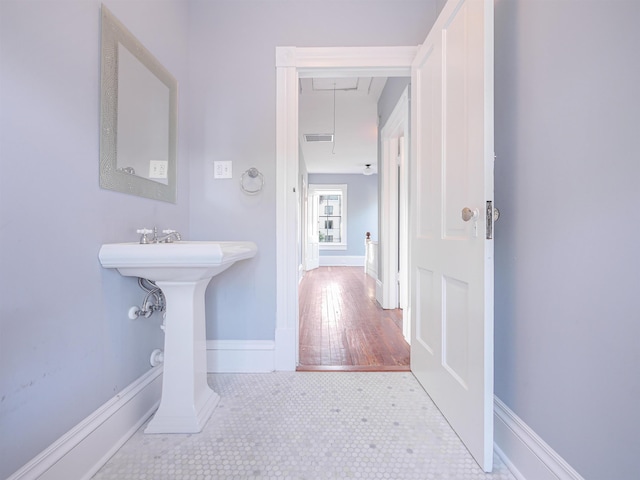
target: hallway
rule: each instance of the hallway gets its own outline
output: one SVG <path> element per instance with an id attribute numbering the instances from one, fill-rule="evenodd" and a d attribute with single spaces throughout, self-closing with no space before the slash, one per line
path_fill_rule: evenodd
<path id="1" fill-rule="evenodd" d="M 322 267 L 306 272 L 299 286 L 300 324 L 299 371 L 325 370 L 372 371 L 408 371 L 410 363 L 410 348 L 402 334 L 402 309 L 383 310 L 375 300 L 375 280 L 364 273 L 363 267 Z"/>

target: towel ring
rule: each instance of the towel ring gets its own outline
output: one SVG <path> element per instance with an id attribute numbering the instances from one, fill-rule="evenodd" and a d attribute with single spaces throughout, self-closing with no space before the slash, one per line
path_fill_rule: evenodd
<path id="1" fill-rule="evenodd" d="M 251 167 L 244 172 L 241 177 L 241 187 L 244 192 L 249 195 L 254 195 L 260 192 L 264 185 L 264 177 L 262 173 L 255 167 Z M 257 183 L 258 185 L 254 188 L 246 188 L 248 187 L 244 184 L 248 182 L 250 187 Z"/>

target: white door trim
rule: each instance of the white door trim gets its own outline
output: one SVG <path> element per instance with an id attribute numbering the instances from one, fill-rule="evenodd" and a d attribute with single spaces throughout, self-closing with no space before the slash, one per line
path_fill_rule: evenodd
<path id="1" fill-rule="evenodd" d="M 328 77 L 362 75 L 391 77 L 410 76 L 411 66 L 418 47 L 340 47 L 318 48 L 276 47 L 276 73 L 277 77 L 276 110 L 276 293 L 275 370 L 295 370 L 298 357 L 298 288 L 297 275 L 299 260 L 297 213 L 298 193 L 298 79 L 304 77 Z"/>
<path id="2" fill-rule="evenodd" d="M 382 165 L 380 172 L 381 177 L 380 226 L 379 236 L 380 240 L 381 270 L 379 277 L 382 281 L 382 299 L 377 299 L 384 309 L 398 308 L 399 302 L 399 294 L 397 286 L 397 273 L 401 269 L 398 261 L 399 241 L 398 233 L 401 227 L 399 212 L 399 187 L 398 164 L 397 160 L 401 141 L 405 142 L 409 134 L 409 112 L 408 89 L 405 89 L 381 131 Z M 403 322 L 403 332 L 406 338 L 410 338 L 410 328 L 405 328 L 409 322 Z M 403 315 L 403 318 L 408 319 L 408 315 Z"/>

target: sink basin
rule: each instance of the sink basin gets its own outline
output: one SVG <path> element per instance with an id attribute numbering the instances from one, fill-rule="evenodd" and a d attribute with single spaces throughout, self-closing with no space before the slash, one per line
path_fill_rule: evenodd
<path id="1" fill-rule="evenodd" d="M 162 291 L 166 301 L 164 329 L 165 333 L 162 395 L 159 407 L 144 433 L 196 433 L 201 431 L 219 402 L 219 395 L 210 388 L 207 382 L 207 373 L 205 303 L 205 292 L 210 279 L 232 266 L 235 262 L 253 257 L 258 250 L 254 242 L 177 241 L 173 243 L 150 244 L 128 243 L 105 244 L 100 249 L 99 258 L 103 267 L 116 269 L 124 276 L 142 277 L 155 282 Z"/>
<path id="2" fill-rule="evenodd" d="M 237 261 L 253 257 L 258 249 L 254 242 L 179 241 L 173 243 L 141 244 L 137 242 L 106 244 L 101 247 L 99 255 L 102 266 L 106 268 L 116 268 L 122 275 L 145 278 L 154 281 L 163 281 L 198 280 L 212 277 L 224 271 Z"/>

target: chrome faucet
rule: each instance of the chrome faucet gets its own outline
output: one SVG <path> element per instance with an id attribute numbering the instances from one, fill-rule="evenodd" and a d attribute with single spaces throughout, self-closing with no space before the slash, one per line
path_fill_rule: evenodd
<path id="1" fill-rule="evenodd" d="M 181 235 L 175 230 L 170 229 L 166 229 L 162 231 L 165 235 L 158 237 L 154 235 L 155 243 L 173 243 L 173 241 L 181 241 Z"/>
<path id="2" fill-rule="evenodd" d="M 181 241 L 181 235 L 175 230 L 168 229 L 161 231 L 164 235 L 159 237 L 157 232 L 157 228 L 155 226 L 152 230 L 144 228 L 136 231 L 141 235 L 139 243 L 142 244 L 173 243 L 175 241 Z M 148 238 L 148 234 L 154 233 L 152 238 Z"/>
<path id="3" fill-rule="evenodd" d="M 139 242 L 141 244 L 147 244 L 151 243 L 148 237 L 149 234 L 155 231 L 155 228 L 152 230 L 144 228 L 142 229 L 137 229 L 136 232 L 141 235 Z"/>

